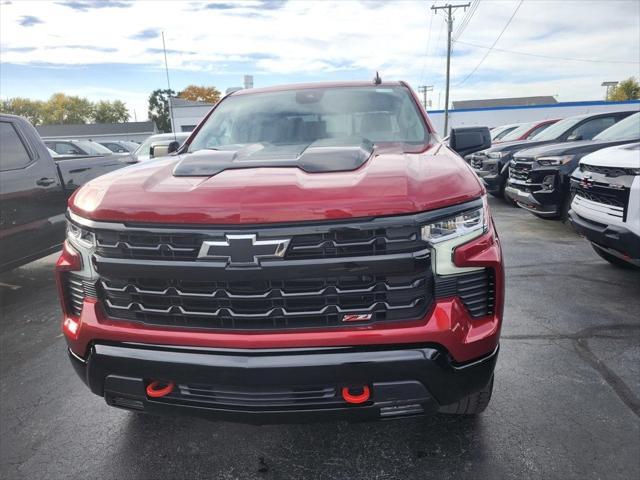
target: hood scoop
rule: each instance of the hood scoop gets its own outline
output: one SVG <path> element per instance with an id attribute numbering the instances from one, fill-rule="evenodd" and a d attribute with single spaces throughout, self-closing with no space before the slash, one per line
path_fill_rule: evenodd
<path id="1" fill-rule="evenodd" d="M 374 148 L 373 143 L 365 139 L 343 139 L 322 139 L 305 146 L 297 145 L 275 145 L 259 143 L 217 150 L 202 150 L 182 155 L 182 160 L 174 167 L 173 176 L 178 177 L 214 176 L 226 170 L 256 168 L 278 168 L 289 167 L 298 168 L 308 173 L 323 173 L 353 171 L 362 166 L 372 155 Z"/>

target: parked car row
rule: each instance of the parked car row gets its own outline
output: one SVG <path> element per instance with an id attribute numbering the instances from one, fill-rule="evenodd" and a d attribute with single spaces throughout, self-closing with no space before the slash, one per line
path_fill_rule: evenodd
<path id="1" fill-rule="evenodd" d="M 59 139 L 54 140 L 45 138 L 44 142 L 52 156 L 77 156 L 75 157 L 86 156 L 125 155 L 131 156 L 131 163 L 150 160 L 150 159 L 165 156 L 169 154 L 169 145 L 173 142 L 178 142 L 179 147 L 189 135 L 189 133 L 167 133 L 165 134 L 157 134 L 149 136 L 142 144 L 126 141 L 114 141 L 98 142 L 91 140 Z M 178 149 L 174 146 L 172 151 Z"/>
<path id="2" fill-rule="evenodd" d="M 578 232 L 588 237 L 599 255 L 614 264 L 640 266 L 640 146 L 640 111 L 628 111 L 582 115 L 566 118 L 535 134 L 532 138 L 503 142 L 465 157 L 483 181 L 489 193 L 507 200 L 541 218 L 570 220 Z"/>

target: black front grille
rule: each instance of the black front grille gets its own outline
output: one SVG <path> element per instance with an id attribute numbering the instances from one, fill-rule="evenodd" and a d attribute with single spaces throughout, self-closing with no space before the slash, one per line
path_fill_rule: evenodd
<path id="1" fill-rule="evenodd" d="M 627 220 L 628 208 L 630 193 L 630 188 L 617 189 L 606 187 L 599 183 L 599 185 L 586 189 L 579 184 L 575 189 L 576 196 L 598 203 L 619 209 L 620 214 L 619 215 L 624 223 Z"/>
<path id="2" fill-rule="evenodd" d="M 437 278 L 435 284 L 435 297 L 442 298 L 458 296 L 462 301 L 472 318 L 478 318 L 493 314 L 495 307 L 495 281 L 493 269 L 485 269 L 481 271 L 463 274 Z"/>
<path id="3" fill-rule="evenodd" d="M 510 178 L 518 180 L 525 181 L 529 179 L 529 174 L 527 171 L 523 171 L 512 167 L 511 169 L 510 167 Z"/>
<path id="4" fill-rule="evenodd" d="M 484 159 L 486 159 L 486 156 L 482 155 L 476 155 L 471 158 L 471 166 L 476 169 L 482 169 Z"/>
<path id="5" fill-rule="evenodd" d="M 426 243 L 421 241 L 418 226 L 388 226 L 386 227 L 365 229 L 336 228 L 316 233 L 308 233 L 293 235 L 274 233 L 269 237 L 258 237 L 258 240 L 273 238 L 292 238 L 284 259 L 311 259 L 382 255 L 415 251 L 425 247 Z M 123 258 L 141 260 L 164 260 L 187 261 L 196 260 L 203 241 L 208 240 L 224 241 L 225 237 L 222 233 L 194 232 L 189 234 L 179 233 L 171 234 L 168 230 L 163 233 L 96 230 L 97 248 L 95 253 L 106 258 Z"/>
<path id="6" fill-rule="evenodd" d="M 529 173 L 532 168 L 532 164 L 528 162 L 523 162 L 515 161 L 510 164 L 509 172 L 510 178 L 518 180 L 525 181 L 529 179 Z"/>
<path id="7" fill-rule="evenodd" d="M 416 261 L 419 267 L 410 275 L 362 275 L 348 274 L 334 277 L 274 280 L 218 281 L 200 281 L 133 278 L 126 279 L 102 278 L 99 287 L 99 294 L 107 314 L 112 317 L 155 325 L 196 328 L 249 330 L 348 326 L 345 315 L 371 315 L 358 320 L 357 324 L 388 321 L 418 319 L 424 316 L 432 301 L 433 287 L 429 256 Z"/>
<path id="8" fill-rule="evenodd" d="M 581 172 L 591 172 L 595 173 L 602 174 L 609 177 L 615 177 L 627 175 L 638 175 L 634 169 L 618 167 L 609 167 L 597 166 L 581 163 L 580 168 Z"/>
<path id="9" fill-rule="evenodd" d="M 576 195 L 595 202 L 607 205 L 624 209 L 626 208 L 626 198 L 624 198 L 624 192 L 621 191 L 622 195 L 608 194 L 599 193 L 597 192 L 584 189 L 585 188 L 578 187 L 576 190 Z"/>

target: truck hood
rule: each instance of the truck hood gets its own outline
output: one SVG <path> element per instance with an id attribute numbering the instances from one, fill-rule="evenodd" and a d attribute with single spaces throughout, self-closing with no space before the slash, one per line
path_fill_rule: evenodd
<path id="1" fill-rule="evenodd" d="M 582 155 L 611 146 L 618 145 L 625 143 L 629 143 L 629 141 L 607 141 L 586 140 L 582 141 L 574 141 L 544 145 L 537 147 L 518 151 L 518 157 L 535 158 L 543 156 L 574 155 Z"/>
<path id="2" fill-rule="evenodd" d="M 484 150 L 484 153 L 503 152 L 513 152 L 532 147 L 549 143 L 549 141 L 544 142 L 532 140 L 517 140 L 519 141 L 504 142 L 496 145 L 488 149 Z"/>
<path id="3" fill-rule="evenodd" d="M 585 163 L 591 165 L 605 167 L 632 168 L 640 168 L 640 142 L 632 143 L 605 148 L 592 153 L 582 158 L 581 163 Z"/>
<path id="4" fill-rule="evenodd" d="M 125 168 L 95 179 L 77 191 L 69 200 L 69 207 L 74 213 L 93 220 L 127 222 L 175 224 L 255 224 L 344 219 L 416 213 L 464 202 L 481 196 L 485 191 L 470 167 L 441 143 L 421 153 L 401 153 L 391 150 L 376 149 L 366 162 L 353 171 L 324 172 L 309 173 L 296 166 L 258 167 L 225 170 L 213 175 L 193 176 L 175 176 L 174 170 L 184 157 L 170 157 Z"/>

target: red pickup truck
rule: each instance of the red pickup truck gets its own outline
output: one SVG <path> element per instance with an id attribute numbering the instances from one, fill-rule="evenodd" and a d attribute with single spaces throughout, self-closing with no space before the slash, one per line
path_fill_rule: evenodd
<path id="1" fill-rule="evenodd" d="M 439 412 L 474 414 L 484 411 L 491 396 L 503 307 L 504 278 L 500 245 L 481 182 L 459 155 L 490 146 L 488 128 L 454 129 L 446 145 L 434 131 L 414 92 L 403 82 L 376 81 L 283 86 L 234 92 L 216 105 L 173 156 L 104 175 L 79 189 L 69 201 L 67 241 L 56 268 L 64 315 L 63 328 L 73 366 L 92 391 L 113 406 L 150 413 L 182 413 L 256 423 L 310 421 L 322 418 L 375 419 Z"/>

